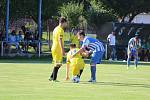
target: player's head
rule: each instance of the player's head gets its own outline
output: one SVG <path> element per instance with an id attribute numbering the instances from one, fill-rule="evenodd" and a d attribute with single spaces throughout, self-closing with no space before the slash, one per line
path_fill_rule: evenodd
<path id="1" fill-rule="evenodd" d="M 18 31 L 20 32 L 17 34 L 22 35 L 22 31 Z"/>
<path id="2" fill-rule="evenodd" d="M 72 43 L 70 45 L 70 49 L 72 49 L 76 48 L 76 44 Z"/>
<path id="3" fill-rule="evenodd" d="M 113 29 L 112 34 L 115 35 L 115 31 Z"/>
<path id="4" fill-rule="evenodd" d="M 83 41 L 84 40 L 85 34 L 83 30 L 80 30 L 77 34 L 78 39 L 81 41 Z"/>
<path id="5" fill-rule="evenodd" d="M 59 26 L 60 24 L 62 28 L 66 28 L 67 26 L 67 21 L 64 17 L 60 17 L 59 20 Z"/>
<path id="6" fill-rule="evenodd" d="M 135 39 L 138 39 L 139 38 L 139 34 L 137 32 L 135 35 Z"/>

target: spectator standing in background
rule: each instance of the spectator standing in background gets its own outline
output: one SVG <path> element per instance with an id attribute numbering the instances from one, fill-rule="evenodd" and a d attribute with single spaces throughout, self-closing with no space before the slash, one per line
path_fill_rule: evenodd
<path id="1" fill-rule="evenodd" d="M 115 31 L 112 31 L 112 33 L 108 35 L 107 40 L 109 44 L 110 50 L 111 48 L 111 53 L 109 59 L 110 61 L 115 60 L 117 60 L 116 55 L 116 40 Z"/>

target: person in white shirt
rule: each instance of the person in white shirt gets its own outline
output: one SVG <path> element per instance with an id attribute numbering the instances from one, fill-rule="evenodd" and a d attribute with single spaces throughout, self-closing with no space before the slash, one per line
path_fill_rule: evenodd
<path id="1" fill-rule="evenodd" d="M 115 44 L 116 46 L 116 40 L 115 31 L 112 31 L 112 33 L 108 35 L 107 40 L 109 44 L 111 51 L 111 52 L 109 60 L 112 60 L 110 61 L 115 60 L 117 59 L 116 56 L 116 49 Z"/>

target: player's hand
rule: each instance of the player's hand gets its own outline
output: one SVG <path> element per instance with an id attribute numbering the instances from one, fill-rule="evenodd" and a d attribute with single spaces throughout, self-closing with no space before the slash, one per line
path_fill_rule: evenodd
<path id="1" fill-rule="evenodd" d="M 93 52 L 87 51 L 85 55 L 87 57 L 89 57 L 92 53 Z"/>
<path id="2" fill-rule="evenodd" d="M 85 55 L 85 57 L 89 57 L 89 52 L 86 52 Z"/>
<path id="3" fill-rule="evenodd" d="M 84 52 L 80 54 L 82 55 L 80 56 L 84 57 L 88 57 L 89 56 L 88 52 Z"/>

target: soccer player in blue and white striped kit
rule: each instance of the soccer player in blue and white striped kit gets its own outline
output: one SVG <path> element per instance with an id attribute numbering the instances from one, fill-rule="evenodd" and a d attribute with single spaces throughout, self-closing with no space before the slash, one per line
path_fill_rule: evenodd
<path id="1" fill-rule="evenodd" d="M 131 38 L 128 43 L 128 48 L 127 55 L 128 53 L 127 64 L 127 70 L 130 65 L 130 62 L 132 55 L 134 58 L 135 70 L 137 68 L 138 62 L 138 50 L 141 46 L 141 39 L 140 41 L 139 36 L 136 32 L 135 37 Z"/>
<path id="2" fill-rule="evenodd" d="M 87 82 L 90 82 L 95 83 L 96 81 L 96 64 L 101 63 L 102 58 L 105 50 L 102 42 L 101 42 L 94 38 L 86 36 L 85 35 L 84 30 L 83 32 L 82 30 L 78 32 L 77 35 L 79 40 L 82 41 L 82 46 L 78 52 L 76 53 L 79 53 L 86 52 L 87 56 L 91 56 L 90 62 L 91 70 L 91 79 Z"/>

